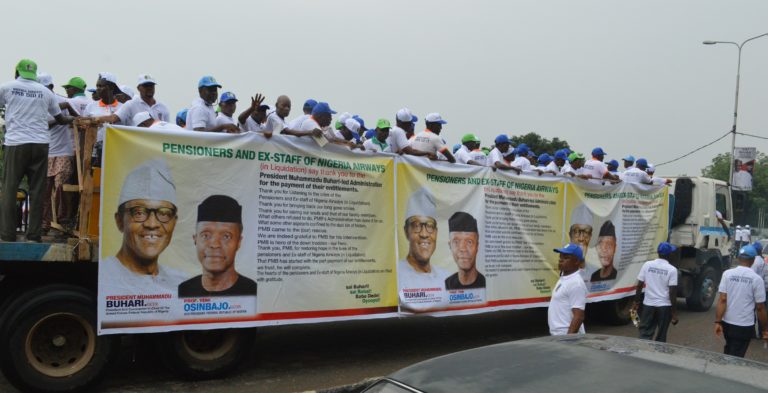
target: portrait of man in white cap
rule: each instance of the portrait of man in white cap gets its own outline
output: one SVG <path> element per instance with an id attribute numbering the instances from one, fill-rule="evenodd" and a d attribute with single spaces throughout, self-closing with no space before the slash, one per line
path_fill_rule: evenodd
<path id="1" fill-rule="evenodd" d="M 198 205 L 196 230 L 193 239 L 197 252 L 197 256 L 202 268 L 203 273 L 188 280 L 179 285 L 178 292 L 178 297 L 241 296 L 257 296 L 257 283 L 249 278 L 237 272 L 235 268 L 235 258 L 242 241 L 242 207 L 234 198 L 224 195 L 211 195 Z"/>
<path id="2" fill-rule="evenodd" d="M 157 159 L 144 162 L 129 173 L 125 178 L 119 198 L 117 211 L 114 216 L 117 227 L 123 236 L 122 245 L 116 255 L 107 258 L 99 265 L 100 288 L 112 293 L 134 293 L 139 292 L 149 294 L 175 292 L 178 285 L 185 278 L 182 273 L 174 269 L 163 266 L 158 263 L 159 256 L 170 243 L 177 220 L 176 193 L 175 187 L 169 168 L 163 159 Z"/>
<path id="3" fill-rule="evenodd" d="M 575 244 L 582 248 L 583 259 L 579 271 L 586 283 L 591 278 L 587 275 L 586 268 L 586 262 L 597 262 L 597 256 L 594 249 L 589 248 L 593 232 L 593 214 L 585 204 L 580 204 L 571 212 L 571 219 L 569 231 L 569 239 L 570 243 Z"/>
<path id="4" fill-rule="evenodd" d="M 436 206 L 434 196 L 427 188 L 422 187 L 411 195 L 408 202 L 404 230 L 409 243 L 409 250 L 405 259 L 399 261 L 397 267 L 400 304 L 401 309 L 418 312 L 447 306 L 447 294 L 445 290 L 445 279 L 449 276 L 449 272 L 442 268 L 432 265 L 430 260 L 436 248 L 438 229 L 436 217 Z"/>

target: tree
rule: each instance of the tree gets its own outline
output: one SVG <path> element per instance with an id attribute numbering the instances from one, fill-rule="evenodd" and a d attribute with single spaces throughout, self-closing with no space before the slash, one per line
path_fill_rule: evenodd
<path id="1" fill-rule="evenodd" d="M 760 209 L 768 210 L 768 156 L 762 153 L 759 153 L 755 162 L 752 181 L 753 186 L 752 191 L 745 192 L 741 191 L 733 191 L 732 196 L 735 220 L 741 225 L 749 224 L 756 227 Z M 722 153 L 714 157 L 710 165 L 702 169 L 702 176 L 725 181 L 729 181 L 729 176 L 731 153 Z"/>
<path id="2" fill-rule="evenodd" d="M 558 150 L 569 147 L 568 141 L 560 140 L 557 136 L 551 140 L 544 138 L 534 132 L 530 132 L 527 134 L 519 136 L 514 136 L 510 138 L 514 146 L 518 146 L 520 143 L 524 143 L 535 153 L 540 154 L 545 152 L 552 155 Z"/>

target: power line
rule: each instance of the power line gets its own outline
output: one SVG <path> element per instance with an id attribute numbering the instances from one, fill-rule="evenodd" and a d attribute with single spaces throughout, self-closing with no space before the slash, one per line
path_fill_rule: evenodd
<path id="1" fill-rule="evenodd" d="M 674 159 L 658 164 L 656 164 L 656 168 L 657 167 L 674 162 L 675 162 L 693 154 L 719 141 L 723 139 L 727 136 L 731 134 L 731 130 L 720 137 L 698 148 Z"/>
<path id="2" fill-rule="evenodd" d="M 755 138 L 760 139 L 768 140 L 768 137 L 761 136 L 745 133 L 740 132 L 736 132 L 736 134 L 746 136 Z"/>

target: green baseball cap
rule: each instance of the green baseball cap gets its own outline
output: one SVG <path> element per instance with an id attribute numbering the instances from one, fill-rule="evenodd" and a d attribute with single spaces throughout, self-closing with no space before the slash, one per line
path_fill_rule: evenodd
<path id="1" fill-rule="evenodd" d="M 80 90 L 85 90 L 86 86 L 87 86 L 85 81 L 82 78 L 78 77 L 73 77 L 65 84 L 61 86 L 65 88 L 71 87 L 76 88 Z"/>
<path id="2" fill-rule="evenodd" d="M 384 128 L 391 128 L 391 126 L 390 122 L 386 119 L 379 119 L 376 124 L 376 127 L 379 128 L 383 129 Z"/>
<path id="3" fill-rule="evenodd" d="M 33 61 L 29 59 L 23 59 L 16 65 L 16 70 L 22 78 L 35 81 L 37 80 L 37 64 Z"/>
<path id="4" fill-rule="evenodd" d="M 338 119 L 335 123 L 334 128 L 338 130 L 340 130 L 342 126 L 342 122 L 339 120 Z"/>
<path id="5" fill-rule="evenodd" d="M 465 134 L 462 138 L 462 143 L 471 142 L 475 142 L 479 143 L 481 142 L 479 138 L 473 134 L 469 133 L 471 134 Z"/>
<path id="6" fill-rule="evenodd" d="M 584 159 L 584 155 L 580 153 L 576 152 L 572 152 L 568 157 L 568 159 L 571 163 L 572 162 L 579 159 Z"/>

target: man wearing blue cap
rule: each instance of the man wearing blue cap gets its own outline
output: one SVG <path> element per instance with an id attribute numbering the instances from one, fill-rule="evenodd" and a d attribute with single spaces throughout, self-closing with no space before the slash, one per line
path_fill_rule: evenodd
<path id="1" fill-rule="evenodd" d="M 287 124 L 287 128 L 294 130 L 298 130 L 301 126 L 304 121 L 310 117 L 315 106 L 318 102 L 312 98 L 306 100 L 302 108 L 303 110 L 303 115 L 297 117 L 291 120 Z"/>
<path id="2" fill-rule="evenodd" d="M 559 174 L 564 174 L 565 172 L 566 166 L 569 166 L 567 161 L 568 155 L 563 149 L 559 149 L 561 150 L 556 151 L 554 157 L 553 163 L 556 167 Z"/>
<path id="3" fill-rule="evenodd" d="M 188 111 L 188 108 L 184 108 L 177 113 L 176 118 L 176 124 L 180 127 L 185 128 Z"/>
<path id="4" fill-rule="evenodd" d="M 754 313 L 757 313 L 758 320 L 761 326 L 766 326 L 767 319 L 765 305 L 766 296 L 764 280 L 750 268 L 757 254 L 752 244 L 740 248 L 737 260 L 738 266 L 723 273 L 719 287 L 719 298 L 717 303 L 714 332 L 716 336 L 724 335 L 725 340 L 724 353 L 739 357 L 744 357 L 754 333 Z M 762 339 L 768 339 L 768 331 L 762 330 Z"/>
<path id="5" fill-rule="evenodd" d="M 635 165 L 627 169 L 619 175 L 621 180 L 626 183 L 645 184 L 649 185 L 653 184 L 651 178 L 646 171 L 648 164 L 644 157 L 637 160 Z"/>
<path id="6" fill-rule="evenodd" d="M 669 256 L 678 249 L 669 243 L 663 241 L 657 248 L 659 258 L 644 263 L 638 276 L 635 298 L 632 308 L 638 310 L 640 300 L 643 296 L 643 289 L 645 285 L 645 296 L 642 301 L 643 307 L 640 314 L 640 321 L 639 330 L 641 339 L 652 340 L 655 336 L 655 341 L 666 342 L 667 331 L 670 323 L 677 324 L 676 310 L 678 273 L 676 268 L 668 262 Z"/>
<path id="7" fill-rule="evenodd" d="M 597 147 L 592 150 L 592 158 L 584 163 L 584 174 L 590 177 L 589 182 L 596 184 L 603 184 L 603 179 L 606 179 L 610 181 L 618 181 L 619 177 L 611 173 L 610 173 L 606 165 L 603 161 L 605 154 L 606 154 L 601 147 Z"/>
<path id="8" fill-rule="evenodd" d="M 199 80 L 198 87 L 199 97 L 194 100 L 187 114 L 186 127 L 188 130 L 217 132 L 239 133 L 239 128 L 234 124 L 226 124 L 216 125 L 216 113 L 213 105 L 216 101 L 218 97 L 218 89 L 222 87 L 213 76 L 204 76 Z"/>
<path id="9" fill-rule="evenodd" d="M 611 160 L 606 163 L 608 171 L 612 174 L 617 175 L 618 175 L 618 169 L 619 165 L 618 161 L 614 160 Z"/>
<path id="10" fill-rule="evenodd" d="M 219 101 L 219 105 L 220 111 L 217 115 L 215 125 L 219 126 L 227 124 L 238 125 L 233 116 L 236 110 L 238 100 L 234 93 L 228 91 L 221 94 Z"/>
<path id="11" fill-rule="evenodd" d="M 758 241 L 752 244 L 752 245 L 756 252 L 756 256 L 752 265 L 751 264 L 751 269 L 759 276 L 763 278 L 766 288 L 767 300 L 768 298 L 768 281 L 766 276 L 768 273 L 768 269 L 766 269 L 766 262 L 763 256 L 762 250 L 763 248 L 762 244 Z M 763 331 L 765 327 L 759 324 L 758 328 L 758 334 L 756 338 L 760 338 L 759 333 Z"/>
<path id="12" fill-rule="evenodd" d="M 528 157 L 530 150 L 528 146 L 524 143 L 520 143 L 517 147 L 514 152 L 516 157 L 510 166 L 519 170 L 518 173 L 531 170 L 531 163 Z"/>
<path id="13" fill-rule="evenodd" d="M 494 142 L 495 146 L 488 155 L 487 160 L 488 166 L 501 170 L 515 170 L 519 175 L 520 170 L 511 166 L 511 162 L 515 159 L 514 149 L 512 148 L 510 139 L 507 135 L 501 134 L 496 137 Z"/>
<path id="14" fill-rule="evenodd" d="M 317 102 L 314 106 L 309 116 L 302 122 L 298 128 L 289 127 L 280 132 L 283 134 L 297 136 L 297 137 L 308 136 L 319 138 L 324 135 L 322 130 L 328 128 L 327 130 L 329 134 L 324 139 L 329 140 L 335 139 L 329 126 L 332 120 L 332 115 L 338 113 L 331 108 L 327 102 Z"/>
<path id="15" fill-rule="evenodd" d="M 636 161 L 634 156 L 630 155 L 627 155 L 629 156 L 623 158 L 623 171 L 625 171 L 634 166 L 635 162 Z"/>
<path id="16" fill-rule="evenodd" d="M 586 286 L 579 272 L 579 268 L 583 261 L 583 254 L 580 246 L 568 243 L 562 248 L 552 250 L 559 254 L 558 265 L 561 275 L 554 288 L 548 308 L 548 324 L 551 335 L 584 334 L 585 330 L 583 325 L 587 291 Z"/>

